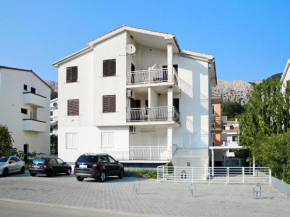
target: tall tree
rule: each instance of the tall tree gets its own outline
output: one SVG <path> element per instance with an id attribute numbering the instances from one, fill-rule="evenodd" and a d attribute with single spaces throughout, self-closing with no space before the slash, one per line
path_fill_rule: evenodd
<path id="1" fill-rule="evenodd" d="M 17 149 L 15 148 L 13 148 L 12 142 L 13 144 L 13 140 L 14 141 L 9 131 L 7 126 L 4 126 L 0 124 L 0 156 L 16 155 L 15 154 L 17 153 Z"/>

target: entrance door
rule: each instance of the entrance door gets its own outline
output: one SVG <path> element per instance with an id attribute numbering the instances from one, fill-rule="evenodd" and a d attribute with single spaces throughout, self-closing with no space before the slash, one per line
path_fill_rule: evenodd
<path id="1" fill-rule="evenodd" d="M 132 74 L 131 79 L 131 83 L 135 83 L 135 66 L 132 62 L 131 64 L 131 72 Z"/>
<path id="2" fill-rule="evenodd" d="M 29 152 L 29 145 L 28 144 L 24 144 L 24 161 L 26 162 L 28 159 L 27 155 Z"/>
<path id="3" fill-rule="evenodd" d="M 179 112 L 179 98 L 175 98 L 174 100 L 173 98 L 173 105 Z"/>

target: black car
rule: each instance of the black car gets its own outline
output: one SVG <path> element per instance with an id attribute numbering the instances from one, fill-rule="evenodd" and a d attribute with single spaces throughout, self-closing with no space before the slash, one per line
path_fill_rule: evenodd
<path id="1" fill-rule="evenodd" d="M 94 178 L 101 182 L 105 181 L 107 176 L 118 176 L 120 179 L 123 178 L 124 172 L 124 168 L 122 164 L 121 164 L 112 157 L 110 155 L 104 154 L 84 154 L 79 157 L 75 163 L 75 167 L 74 171 L 76 178 L 79 181 L 83 181 L 85 177 L 86 178 Z"/>
<path id="2" fill-rule="evenodd" d="M 72 169 L 70 165 L 63 161 L 59 158 L 42 157 L 40 158 L 34 158 L 29 166 L 29 171 L 31 176 L 35 176 L 38 174 L 45 174 L 48 176 L 52 176 L 53 174 L 64 173 L 68 175 L 70 175 Z"/>

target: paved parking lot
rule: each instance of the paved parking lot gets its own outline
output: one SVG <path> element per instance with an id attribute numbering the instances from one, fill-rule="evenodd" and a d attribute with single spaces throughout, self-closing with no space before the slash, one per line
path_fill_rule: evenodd
<path id="1" fill-rule="evenodd" d="M 151 216 L 164 216 L 168 215 L 175 216 L 274 216 L 289 216 L 290 210 L 290 200 L 278 191 L 267 185 L 263 186 L 262 191 L 262 199 L 257 200 L 252 198 L 252 193 L 253 185 L 232 185 L 216 184 L 212 185 L 202 184 L 197 184 L 197 192 L 195 198 L 189 197 L 186 183 L 156 183 L 156 180 L 141 179 L 135 178 L 125 178 L 121 180 L 114 178 L 109 179 L 104 183 L 100 183 L 93 180 L 78 182 L 73 175 L 69 176 L 64 175 L 60 175 L 49 178 L 45 177 L 30 177 L 27 172 L 22 175 L 18 174 L 0 178 L 0 204 L 9 201 L 22 201 L 29 204 L 39 203 L 39 204 L 58 207 L 63 206 L 70 208 L 88 209 L 98 210 L 111 213 L 127 214 Z M 140 182 L 141 190 L 139 195 L 132 194 L 133 186 L 136 181 Z"/>

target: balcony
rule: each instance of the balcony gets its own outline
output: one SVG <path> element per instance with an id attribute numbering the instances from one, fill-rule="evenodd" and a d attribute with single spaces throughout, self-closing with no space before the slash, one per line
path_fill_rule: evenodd
<path id="1" fill-rule="evenodd" d="M 38 120 L 30 119 L 23 119 L 23 130 L 25 131 L 42 132 L 46 132 L 46 122 Z"/>
<path id="2" fill-rule="evenodd" d="M 29 105 L 41 108 L 44 108 L 46 105 L 46 97 L 33 93 L 29 92 L 24 92 L 23 95 L 23 103 Z"/>
<path id="3" fill-rule="evenodd" d="M 127 122 L 165 122 L 170 121 L 179 122 L 179 119 L 180 115 L 178 110 L 173 106 L 172 107 L 164 106 L 165 107 L 145 108 L 131 108 L 127 109 L 127 116 L 126 118 Z"/>
<path id="4" fill-rule="evenodd" d="M 223 128 L 223 124 L 222 119 L 219 115 L 218 117 L 212 117 L 211 131 L 215 132 L 217 133 L 222 132 Z"/>
<path id="5" fill-rule="evenodd" d="M 168 151 L 166 146 L 131 146 L 127 147 L 107 147 L 101 148 L 97 151 L 101 153 L 106 153 L 112 156 L 117 160 L 136 161 L 136 160 L 147 161 L 167 161 L 171 160 L 170 155 Z"/>
<path id="6" fill-rule="evenodd" d="M 221 104 L 223 102 L 222 95 L 212 95 L 211 98 L 211 104 Z"/>
<path id="7" fill-rule="evenodd" d="M 126 81 L 127 85 L 134 85 L 139 86 L 151 84 L 152 85 L 173 85 L 175 84 L 179 89 L 180 83 L 180 79 L 174 68 L 173 67 L 171 72 L 169 72 L 167 68 L 164 68 L 160 69 L 153 69 L 145 70 L 133 71 L 127 72 L 127 79 Z"/>

